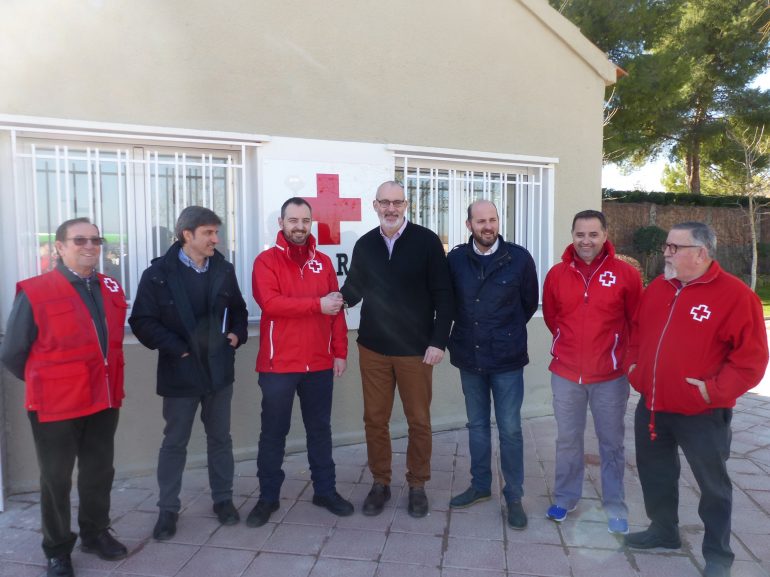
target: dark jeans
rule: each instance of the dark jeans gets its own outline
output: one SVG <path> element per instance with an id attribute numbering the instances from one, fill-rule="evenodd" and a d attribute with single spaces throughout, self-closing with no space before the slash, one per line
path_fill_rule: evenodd
<path id="1" fill-rule="evenodd" d="M 179 497 L 186 460 L 188 444 L 198 406 L 202 406 L 200 418 L 204 426 L 207 442 L 207 459 L 209 480 L 213 503 L 231 499 L 234 470 L 234 460 L 230 427 L 233 386 L 231 385 L 211 394 L 198 397 L 163 397 L 163 415 L 165 420 L 164 437 L 159 453 L 157 475 L 159 490 L 158 506 L 160 510 L 179 512 L 181 504 Z"/>
<path id="2" fill-rule="evenodd" d="M 503 492 L 507 502 L 521 500 L 523 493 L 524 467 L 523 452 L 523 440 L 520 409 L 522 405 L 524 392 L 523 381 L 523 368 L 513 371 L 481 375 L 470 371 L 460 370 L 461 380 L 468 420 L 469 444 L 471 463 L 472 485 L 477 491 L 491 491 L 492 479 L 491 460 L 492 450 L 490 417 L 492 400 L 494 404 L 500 444 L 501 469 L 505 482 Z"/>
<path id="3" fill-rule="evenodd" d="M 90 538 L 109 527 L 110 494 L 113 480 L 114 435 L 117 428 L 119 413 L 118 409 L 107 409 L 94 414 L 68 420 L 40 423 L 35 412 L 28 413 L 34 439 L 40 473 L 41 499 L 41 516 L 43 539 L 42 547 L 47 558 L 70 553 L 78 537 L 71 531 L 71 513 L 70 496 L 75 459 L 78 464 L 78 494 L 79 498 L 78 521 L 81 538 Z"/>
<path id="4" fill-rule="evenodd" d="M 303 422 L 306 432 L 308 458 L 315 495 L 328 496 L 336 491 L 335 465 L 332 458 L 331 415 L 333 384 L 333 373 L 330 369 L 304 373 L 259 373 L 259 385 L 262 391 L 261 414 L 261 430 L 258 447 L 257 474 L 260 485 L 260 498 L 270 502 L 278 501 L 285 474 L 281 467 L 284 459 L 286 437 L 290 428 L 292 410 L 295 392 L 299 398 Z"/>
<path id="5" fill-rule="evenodd" d="M 678 448 L 682 449 L 697 481 L 701 494 L 698 511 L 705 528 L 702 550 L 705 561 L 731 566 L 734 558 L 730 545 L 732 498 L 732 485 L 725 465 L 730 453 L 732 409 L 717 408 L 702 414 L 688 416 L 674 413 L 655 412 L 656 439 L 652 442 L 649 431 L 650 413 L 641 397 L 635 413 L 635 432 L 637 463 L 647 514 L 652 522 L 651 528 L 666 537 L 678 535 L 678 514 L 680 462 Z"/>

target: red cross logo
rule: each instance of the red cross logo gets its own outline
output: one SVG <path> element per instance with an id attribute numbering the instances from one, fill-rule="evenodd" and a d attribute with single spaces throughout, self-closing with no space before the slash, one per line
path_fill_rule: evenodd
<path id="1" fill-rule="evenodd" d="M 605 271 L 599 278 L 600 283 L 604 286 L 609 287 L 616 283 L 616 278 L 614 274 L 610 271 Z"/>
<path id="2" fill-rule="evenodd" d="M 310 260 L 307 264 L 309 269 L 313 272 L 317 274 L 320 273 L 323 268 L 322 263 L 316 260 Z"/>
<path id="3" fill-rule="evenodd" d="M 117 282 L 111 278 L 108 277 L 103 279 L 103 284 L 110 292 L 115 293 L 119 292 L 120 288 Z"/>
<path id="4" fill-rule="evenodd" d="M 692 308 L 690 312 L 694 320 L 698 322 L 702 322 L 709 319 L 711 315 L 711 311 L 706 304 L 702 304 Z"/>
<path id="5" fill-rule="evenodd" d="M 317 174 L 317 197 L 302 197 L 311 204 L 312 208 L 313 219 L 318 223 L 318 245 L 340 245 L 340 221 L 361 221 L 361 200 L 357 198 L 339 198 L 339 174 Z"/>

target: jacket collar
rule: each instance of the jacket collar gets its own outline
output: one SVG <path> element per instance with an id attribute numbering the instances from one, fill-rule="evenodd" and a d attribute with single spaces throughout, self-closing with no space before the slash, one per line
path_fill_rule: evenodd
<path id="1" fill-rule="evenodd" d="M 576 253 L 576 251 L 573 244 L 569 244 L 566 248 L 562 256 L 562 261 L 570 265 L 574 262 L 575 259 L 579 258 Z M 603 251 L 606 252 L 607 258 L 614 258 L 616 253 L 614 247 L 608 239 L 603 246 Z"/>
<path id="2" fill-rule="evenodd" d="M 275 247 L 282 251 L 287 257 L 289 256 L 288 252 L 289 244 L 282 232 L 283 231 L 278 231 L 275 244 Z M 308 260 L 314 260 L 316 249 L 316 240 L 312 233 L 308 235 L 307 243 L 308 253 Z"/>
<path id="3" fill-rule="evenodd" d="M 716 260 L 713 260 L 706 272 L 701 276 L 685 284 L 682 283 L 676 279 L 672 279 L 668 280 L 663 277 L 670 284 L 675 288 L 686 287 L 692 285 L 709 283 L 716 279 L 722 272 L 722 268 Z M 677 280 L 677 282 L 673 281 Z"/>

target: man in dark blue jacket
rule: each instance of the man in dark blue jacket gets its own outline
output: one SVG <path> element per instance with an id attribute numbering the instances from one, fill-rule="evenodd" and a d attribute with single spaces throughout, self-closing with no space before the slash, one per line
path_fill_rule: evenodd
<path id="1" fill-rule="evenodd" d="M 235 348 L 247 341 L 247 310 L 238 285 L 233 266 L 215 249 L 221 220 L 213 211 L 199 206 L 189 206 L 180 213 L 176 226 L 177 240 L 164 256 L 154 260 L 140 281 L 129 322 L 139 341 L 149 349 L 158 349 L 157 393 L 163 397 L 164 437 L 159 454 L 157 474 L 159 486 L 159 517 L 153 532 L 154 539 L 169 539 L 175 534 L 180 505 L 179 496 L 186 459 L 186 450 L 199 404 L 207 439 L 208 473 L 215 513 L 222 524 L 230 525 L 239 522 L 239 515 L 232 501 L 234 466 L 230 428 L 231 401 L 233 393 Z"/>
<path id="2" fill-rule="evenodd" d="M 523 367 L 528 364 L 526 324 L 538 308 L 539 286 L 534 262 L 527 250 L 500 237 L 498 213 L 494 203 L 481 199 L 469 205 L 466 225 L 472 236 L 467 244 L 458 245 L 447 256 L 455 294 L 456 310 L 448 347 L 451 363 L 459 368 L 468 419 L 472 483 L 467 490 L 451 499 L 450 508 L 463 508 L 492 497 L 490 402 L 493 396 L 500 443 L 501 468 L 505 481 L 503 492 L 507 505 L 507 522 L 513 529 L 524 529 L 528 522 L 521 503 L 523 492 L 523 442 L 520 413 L 523 399 Z"/>

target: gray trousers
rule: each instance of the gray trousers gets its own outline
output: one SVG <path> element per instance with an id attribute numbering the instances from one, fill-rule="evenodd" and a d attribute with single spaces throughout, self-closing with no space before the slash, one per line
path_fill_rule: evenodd
<path id="1" fill-rule="evenodd" d="M 625 376 L 613 380 L 587 385 L 575 383 L 552 373 L 551 380 L 554 413 L 557 428 L 554 499 L 555 504 L 568 510 L 574 508 L 582 496 L 584 473 L 584 434 L 587 416 L 587 407 L 590 406 L 599 447 L 601 467 L 602 503 L 608 517 L 627 518 L 623 481 L 625 464 L 624 449 L 624 418 L 629 396 L 629 385 Z"/>
<path id="2" fill-rule="evenodd" d="M 188 444 L 198 406 L 201 406 L 201 419 L 206 433 L 207 445 L 208 472 L 212 498 L 214 503 L 232 499 L 232 488 L 234 472 L 234 462 L 230 427 L 233 387 L 232 385 L 208 395 L 197 397 L 163 397 L 163 416 L 165 420 L 164 437 L 159 453 L 157 472 L 159 491 L 158 508 L 165 511 L 179 512 L 181 505 L 179 497 L 186 460 Z"/>

